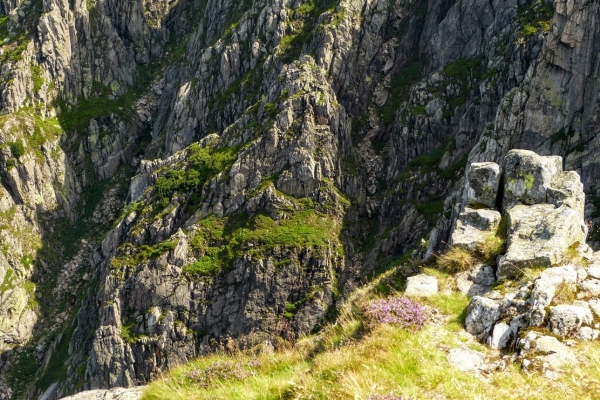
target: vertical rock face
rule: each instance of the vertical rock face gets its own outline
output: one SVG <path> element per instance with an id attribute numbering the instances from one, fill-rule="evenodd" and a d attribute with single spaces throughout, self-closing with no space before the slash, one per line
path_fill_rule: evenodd
<path id="1" fill-rule="evenodd" d="M 588 0 L 550 1 L 342 0 L 338 2 L 270 0 L 243 1 L 1 0 L 0 5 L 0 176 L 0 353 L 0 386 L 17 398 L 35 398 L 46 392 L 57 398 L 78 389 L 136 385 L 197 354 L 210 350 L 211 341 L 231 337 L 260 337 L 309 333 L 335 304 L 381 261 L 414 251 L 429 232 L 429 248 L 415 251 L 415 256 L 431 255 L 444 241 L 469 248 L 469 235 L 483 240 L 499 226 L 499 210 L 509 214 L 509 245 L 499 275 L 508 276 L 545 253 L 543 262 L 556 263 L 563 249 L 586 239 L 582 215 L 595 216 L 598 118 L 598 2 Z M 537 209 L 562 227 L 554 229 L 548 218 L 537 231 L 522 208 Z M 525 254 L 535 240 L 556 237 L 557 246 Z M 506 332 L 498 328 L 495 343 L 505 343 Z M 42 368 L 32 373 L 27 360 L 35 360 Z M 531 243 L 517 238 L 521 233 L 533 234 Z"/>

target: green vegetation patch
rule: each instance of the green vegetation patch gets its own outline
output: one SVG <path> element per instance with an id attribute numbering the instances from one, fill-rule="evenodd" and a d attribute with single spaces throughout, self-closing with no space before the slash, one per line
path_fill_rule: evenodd
<path id="1" fill-rule="evenodd" d="M 43 72 L 40 66 L 38 65 L 32 65 L 30 68 L 32 77 L 33 85 L 33 89 L 35 93 L 39 92 L 41 89 L 44 83 Z"/>
<path id="2" fill-rule="evenodd" d="M 195 143 L 188 148 L 187 169 L 169 169 L 161 176 L 157 180 L 154 186 L 154 197 L 152 201 L 163 207 L 167 206 L 175 194 L 193 193 L 191 200 L 195 204 L 200 201 L 200 192 L 205 183 L 221 172 L 230 168 L 237 158 L 239 147 L 225 148 L 221 148 L 213 150 Z"/>
<path id="3" fill-rule="evenodd" d="M 39 160 L 44 158 L 42 146 L 49 141 L 52 141 L 62 135 L 62 130 L 56 118 L 43 118 L 33 109 L 29 107 L 24 107 L 15 113 L 0 116 L 0 126 L 5 132 L 11 135 L 19 137 L 18 141 L 5 143 L 0 146 L 8 146 L 11 152 L 12 157 L 18 159 L 29 152 L 33 152 Z"/>
<path id="4" fill-rule="evenodd" d="M 253 216 L 242 214 L 220 218 L 213 215 L 198 222 L 198 229 L 190 242 L 191 247 L 198 261 L 184 267 L 184 273 L 191 279 L 216 275 L 222 270 L 227 271 L 231 270 L 234 261 L 248 254 L 258 258 L 264 258 L 268 252 L 277 247 L 291 249 L 312 248 L 318 255 L 334 244 L 339 246 L 340 226 L 333 215 L 322 213 L 316 210 L 314 204 L 308 199 L 296 199 L 298 209 L 290 209 L 285 211 L 285 218 L 275 219 L 268 215 L 260 214 Z"/>
<path id="5" fill-rule="evenodd" d="M 14 30 L 12 37 L 9 33 L 9 27 L 12 23 L 9 16 L 4 16 L 0 17 L 0 39 L 3 41 L 9 38 L 9 42 L 3 46 L 4 52 L 0 59 L 0 63 L 12 62 L 16 62 L 20 61 L 24 52 L 32 40 L 32 36 L 36 33 L 38 22 L 43 10 L 43 0 L 32 0 L 29 4 L 21 3 L 20 11 L 25 15 L 20 18 L 18 23 L 12 27 Z"/>
<path id="6" fill-rule="evenodd" d="M 482 64 L 484 60 L 482 56 L 479 57 L 460 59 L 446 65 L 443 69 L 444 74 L 448 77 L 456 81 L 463 82 L 467 81 L 471 76 L 475 79 L 481 79 L 484 74 Z"/>
<path id="7" fill-rule="evenodd" d="M 336 0 L 309 0 L 291 12 L 287 35 L 280 39 L 278 57 L 285 63 L 290 63 L 299 57 L 305 44 L 311 39 L 316 30 L 318 17 L 326 12 L 334 12 L 337 2 Z M 332 24 L 339 24 L 345 15 L 335 15 Z"/>
<path id="8" fill-rule="evenodd" d="M 14 289 L 16 277 L 13 269 L 8 269 L 6 272 L 4 279 L 1 285 L 0 286 L 0 294 L 2 294 L 8 290 Z"/>
<path id="9" fill-rule="evenodd" d="M 25 148 L 22 142 L 18 141 L 16 142 L 9 142 L 7 143 L 11 152 L 12 156 L 18 159 L 21 157 L 25 154 Z"/>
<path id="10" fill-rule="evenodd" d="M 177 245 L 177 241 L 167 241 L 154 245 L 142 245 L 137 247 L 127 244 L 121 251 L 129 254 L 113 258 L 111 261 L 111 267 L 115 269 L 122 268 L 127 266 L 132 267 L 136 267 L 141 264 L 154 260 L 167 252 L 175 249 Z"/>
<path id="11" fill-rule="evenodd" d="M 525 4 L 519 7 L 518 10 L 519 21 L 521 25 L 520 32 L 520 37 L 524 39 L 528 39 L 541 33 L 542 32 L 549 32 L 554 14 L 554 4 L 552 1 L 538 0 L 529 4 Z"/>

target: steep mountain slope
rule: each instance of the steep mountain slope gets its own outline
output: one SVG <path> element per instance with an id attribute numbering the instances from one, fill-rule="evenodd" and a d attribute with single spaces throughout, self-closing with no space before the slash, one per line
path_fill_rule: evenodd
<path id="1" fill-rule="evenodd" d="M 457 218 L 460 178 L 467 161 L 498 161 L 513 147 L 564 156 L 566 168 L 580 171 L 588 197 L 587 216 L 595 219 L 598 112 L 598 3 L 594 1 L 459 0 L 223 1 L 1 0 L 0 5 L 1 64 L 0 187 L 0 353 L 1 396 L 35 398 L 46 391 L 51 398 L 89 388 L 129 386 L 146 381 L 185 359 L 210 350 L 212 341 L 228 336 L 253 338 L 311 332 L 326 317 L 334 318 L 336 305 L 368 274 L 400 261 L 405 254 L 428 257 L 447 240 L 451 222 Z"/>

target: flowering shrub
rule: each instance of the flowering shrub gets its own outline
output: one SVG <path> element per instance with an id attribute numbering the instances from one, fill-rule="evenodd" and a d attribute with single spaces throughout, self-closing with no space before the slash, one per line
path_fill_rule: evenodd
<path id="1" fill-rule="evenodd" d="M 405 297 L 397 297 L 380 300 L 370 301 L 364 309 L 367 320 L 367 327 L 372 328 L 379 324 L 393 324 L 408 330 L 418 330 L 424 327 L 427 317 L 423 307 L 419 304 Z"/>
<path id="2" fill-rule="evenodd" d="M 218 361 L 203 369 L 192 370 L 189 375 L 189 378 L 200 386 L 204 388 L 210 387 L 212 383 L 225 380 L 243 380 L 257 374 L 253 371 L 249 371 L 241 364 L 230 361 Z M 260 365 L 255 362 L 251 362 L 247 364 L 250 367 L 255 367 Z"/>

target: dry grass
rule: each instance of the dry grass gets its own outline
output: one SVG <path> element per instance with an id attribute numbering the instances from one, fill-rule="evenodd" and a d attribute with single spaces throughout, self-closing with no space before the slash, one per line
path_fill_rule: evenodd
<path id="1" fill-rule="evenodd" d="M 150 384 L 144 396 L 143 400 L 176 399 L 365 399 L 374 394 L 393 394 L 416 399 L 489 399 L 526 398 L 531 399 L 562 399 L 566 398 L 593 399 L 600 391 L 600 342 L 581 343 L 575 347 L 583 361 L 581 367 L 573 368 L 557 381 L 549 381 L 538 374 L 523 374 L 515 364 L 503 372 L 493 373 L 484 379 L 463 373 L 449 365 L 446 359 L 446 349 L 466 345 L 485 351 L 489 350 L 460 333 L 468 298 L 459 294 L 439 294 L 423 301 L 436 308 L 445 316 L 445 324 L 429 325 L 419 332 L 408 332 L 392 326 L 380 326 L 369 332 L 362 329 L 361 305 L 373 298 L 373 283 L 370 287 L 360 290 L 344 305 L 337 323 L 327 326 L 321 334 L 300 340 L 293 348 L 280 352 L 247 352 L 234 355 L 217 354 L 201 358 L 191 363 L 173 370 L 160 379 Z M 189 379 L 190 373 L 227 360 L 249 367 L 253 375 L 244 379 L 224 379 L 213 382 L 204 389 Z"/>
<path id="2" fill-rule="evenodd" d="M 589 261 L 583 257 L 581 255 L 578 250 L 580 244 L 577 242 L 567 248 L 563 253 L 561 262 L 565 265 L 568 264 L 580 265 L 585 267 L 589 266 Z"/>
<path id="3" fill-rule="evenodd" d="M 477 260 L 472 254 L 471 252 L 463 248 L 457 247 L 453 247 L 441 255 L 438 256 L 436 262 L 439 269 L 449 273 L 456 273 L 468 270 L 474 266 Z"/>
<path id="4" fill-rule="evenodd" d="M 563 303 L 569 304 L 576 300 L 575 286 L 563 280 L 556 288 L 555 293 L 553 300 L 556 304 L 565 304 Z"/>
<path id="5" fill-rule="evenodd" d="M 486 264 L 493 265 L 496 263 L 496 259 L 498 255 L 505 253 L 506 249 L 506 240 L 495 234 L 491 234 L 486 237 L 484 241 L 477 249 L 477 253 L 480 254 Z"/>

